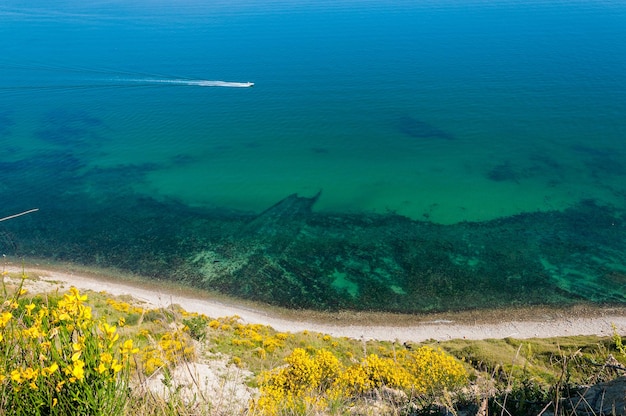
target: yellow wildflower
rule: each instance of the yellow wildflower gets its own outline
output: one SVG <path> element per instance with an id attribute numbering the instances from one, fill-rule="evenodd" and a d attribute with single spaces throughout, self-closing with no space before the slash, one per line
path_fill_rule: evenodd
<path id="1" fill-rule="evenodd" d="M 83 380 L 84 376 L 84 367 L 85 363 L 81 360 L 76 360 L 73 365 L 71 371 L 72 376 L 76 378 L 78 380 Z"/>
<path id="2" fill-rule="evenodd" d="M 39 370 L 34 370 L 30 367 L 27 368 L 21 372 L 22 377 L 26 380 L 32 380 L 38 377 L 39 373 Z"/>
<path id="3" fill-rule="evenodd" d="M 22 334 L 27 338 L 33 338 L 31 339 L 37 338 L 43 335 L 39 330 L 38 326 L 33 326 L 22 331 Z"/>
<path id="4" fill-rule="evenodd" d="M 25 306 L 25 308 L 27 311 L 27 316 L 31 316 L 32 312 L 36 306 L 35 304 L 31 302 L 31 303 Z"/>
<path id="5" fill-rule="evenodd" d="M 119 360 L 114 359 L 111 365 L 111 369 L 116 373 L 120 372 L 123 368 L 123 366 L 117 361 Z"/>
<path id="6" fill-rule="evenodd" d="M 111 345 L 119 338 L 119 334 L 116 334 L 117 328 L 116 326 L 111 326 L 105 322 L 100 325 L 100 329 L 104 332 L 106 338 L 110 341 Z"/>
<path id="7" fill-rule="evenodd" d="M 11 312 L 2 312 L 4 313 L 0 314 L 0 328 L 1 328 L 5 327 L 7 323 L 11 320 L 13 316 Z"/>
<path id="8" fill-rule="evenodd" d="M 16 370 L 11 371 L 10 375 L 12 380 L 17 383 L 21 383 L 22 382 L 22 378 L 20 370 L 14 369 Z"/>
<path id="9" fill-rule="evenodd" d="M 42 370 L 42 375 L 45 377 L 49 376 L 58 370 L 59 366 L 55 363 L 53 363 L 53 364 L 47 367 L 44 367 Z"/>
<path id="10" fill-rule="evenodd" d="M 71 320 L 71 319 L 70 315 L 66 312 L 61 312 L 63 313 L 59 314 L 57 319 L 60 321 L 67 321 Z"/>
<path id="11" fill-rule="evenodd" d="M 92 311 L 90 307 L 87 307 L 81 306 L 80 312 L 81 310 L 81 316 L 84 320 L 88 321 L 92 319 Z"/>
<path id="12" fill-rule="evenodd" d="M 101 374 L 107 371 L 107 367 L 106 366 L 102 361 L 97 368 L 96 371 L 100 374 Z"/>
<path id="13" fill-rule="evenodd" d="M 70 289 L 70 293 L 69 298 L 77 304 L 81 304 L 85 301 L 87 300 L 87 295 L 80 295 L 79 290 L 75 287 L 71 287 Z"/>
<path id="14" fill-rule="evenodd" d="M 127 339 L 123 344 L 120 350 L 121 354 L 126 355 L 135 354 L 139 352 L 139 348 L 133 348 L 133 340 L 131 339 Z"/>
<path id="15" fill-rule="evenodd" d="M 45 306 L 41 306 L 37 314 L 39 319 L 41 319 L 49 315 L 49 311 L 47 307 Z"/>

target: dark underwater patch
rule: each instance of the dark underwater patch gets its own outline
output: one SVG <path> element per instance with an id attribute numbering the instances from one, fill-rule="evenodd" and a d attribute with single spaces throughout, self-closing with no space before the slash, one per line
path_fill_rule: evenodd
<path id="1" fill-rule="evenodd" d="M 201 160 L 201 158 L 200 157 L 188 154 L 178 154 L 170 158 L 170 161 L 171 165 L 178 167 L 189 165 L 197 162 Z"/>
<path id="2" fill-rule="evenodd" d="M 455 138 L 453 135 L 426 122 L 410 116 L 404 116 L 399 118 L 397 123 L 399 131 L 406 136 L 419 139 L 433 139 L 454 140 Z"/>
<path id="3" fill-rule="evenodd" d="M 519 183 L 519 181 L 522 176 L 522 174 L 515 169 L 513 167 L 509 162 L 505 162 L 497 165 L 492 168 L 486 173 L 486 177 L 490 180 L 496 182 L 510 182 Z"/>
<path id="4" fill-rule="evenodd" d="M 0 111 L 0 138 L 10 135 L 11 129 L 15 123 L 9 111 Z"/>
<path id="5" fill-rule="evenodd" d="M 595 147 L 579 144 L 569 146 L 574 151 L 586 157 L 585 164 L 589 170 L 592 176 L 599 180 L 607 176 L 626 176 L 626 156 L 621 149 L 606 147 Z"/>
<path id="6" fill-rule="evenodd" d="M 310 149 L 311 152 L 318 155 L 326 155 L 330 153 L 329 149 L 320 147 L 315 147 Z"/>
<path id="7" fill-rule="evenodd" d="M 25 158 L 5 160 L 0 161 L 1 179 L 6 192 L 27 192 L 34 197 L 38 196 L 43 199 L 52 193 L 60 194 L 75 187 L 81 180 L 81 171 L 85 166 L 85 162 L 69 152 L 57 151 L 43 151 Z"/>
<path id="8" fill-rule="evenodd" d="M 530 160 L 533 164 L 533 170 L 548 171 L 556 172 L 560 171 L 563 167 L 561 163 L 556 159 L 543 152 L 537 152 L 530 155 Z"/>
<path id="9" fill-rule="evenodd" d="M 579 153 L 594 157 L 608 157 L 614 154 L 618 150 L 611 148 L 604 147 L 602 148 L 594 147 L 581 144 L 576 144 L 569 147 L 577 153 Z"/>
<path id="10" fill-rule="evenodd" d="M 96 145 L 104 139 L 100 132 L 104 124 L 100 119 L 92 116 L 84 111 L 74 111 L 62 109 L 59 109 L 46 112 L 40 121 L 40 126 L 35 133 L 36 137 L 44 142 L 61 146 L 71 146 L 75 149 L 77 145 L 83 147 Z"/>
<path id="11" fill-rule="evenodd" d="M 80 126 L 85 128 L 90 127 L 96 127 L 103 126 L 103 121 L 100 119 L 91 115 L 87 111 L 81 110 L 56 109 L 46 112 L 42 118 L 42 123 L 53 126 L 60 125 L 67 125 Z"/>
<path id="12" fill-rule="evenodd" d="M 592 176 L 600 181 L 609 176 L 626 176 L 626 161 L 624 157 L 619 157 L 619 155 L 614 153 L 614 154 L 603 156 L 597 156 L 592 158 L 586 162 L 586 166 L 590 171 Z"/>
<path id="13" fill-rule="evenodd" d="M 77 218 L 95 208 L 90 206 L 93 198 L 106 205 L 112 200 L 125 196 L 131 199 L 134 197 L 134 187 L 141 185 L 147 174 L 163 166 L 151 163 L 136 165 L 121 165 L 109 167 L 91 167 L 87 159 L 65 150 L 49 150 L 38 152 L 25 158 L 0 160 L 0 198 L 11 203 L 15 203 L 16 207 L 29 206 L 39 207 L 42 212 L 56 212 L 59 218 L 54 221 L 74 221 L 67 217 L 73 209 L 78 209 L 81 213 Z"/>
<path id="14" fill-rule="evenodd" d="M 163 167 L 162 165 L 155 163 L 144 163 L 142 164 L 123 164 L 106 167 L 94 167 L 87 170 L 83 175 L 83 179 L 84 183 L 93 186 L 97 189 L 108 190 L 109 194 L 122 194 L 143 183 L 145 179 L 146 175 Z"/>

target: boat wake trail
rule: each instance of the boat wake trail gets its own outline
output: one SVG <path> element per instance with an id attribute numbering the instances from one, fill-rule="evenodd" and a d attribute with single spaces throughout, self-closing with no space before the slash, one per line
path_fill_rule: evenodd
<path id="1" fill-rule="evenodd" d="M 234 82 L 214 80 L 198 80 L 176 79 L 163 79 L 141 78 L 133 79 L 117 79 L 114 81 L 122 81 L 147 85 L 154 84 L 179 85 L 184 86 L 216 87 L 239 88 L 246 88 L 253 87 L 255 83 L 249 82 Z"/>
<path id="2" fill-rule="evenodd" d="M 46 64 L 36 64 L 3 62 L 0 57 L 0 91 L 41 90 L 59 90 L 105 88 L 135 88 L 177 86 L 219 87 L 232 88 L 247 88 L 255 86 L 254 82 L 237 82 L 191 78 L 154 73 L 123 71 L 103 68 L 95 69 L 86 67 Z"/>

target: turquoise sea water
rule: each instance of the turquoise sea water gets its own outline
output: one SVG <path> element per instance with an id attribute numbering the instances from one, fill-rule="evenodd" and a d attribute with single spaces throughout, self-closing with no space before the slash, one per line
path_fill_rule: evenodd
<path id="1" fill-rule="evenodd" d="M 561 303 L 577 299 L 617 302 L 625 301 L 626 271 L 622 220 L 626 206 L 626 4 L 612 1 L 379 1 L 375 0 L 231 2 L 94 1 L 60 1 L 52 9 L 47 2 L 10 0 L 0 5 L 0 185 L 5 215 L 37 206 L 39 213 L 3 224 L 4 252 L 10 255 L 44 257 L 125 268 L 143 274 L 164 276 L 226 292 L 289 306 L 390 308 L 405 311 L 459 308 L 471 294 L 461 280 L 491 287 L 495 296 L 503 286 L 518 294 L 515 303 Z M 255 83 L 253 88 L 197 86 L 197 80 Z M 430 297 L 456 299 L 426 304 L 409 300 L 426 287 Z M 300 195 L 262 216 L 268 208 L 294 193 Z M 333 256 L 310 257 L 312 246 Z M 485 299 L 467 305 L 471 307 L 493 306 Z M 290 269 L 286 258 L 310 269 Z M 511 247 L 496 242 L 508 235 Z"/>

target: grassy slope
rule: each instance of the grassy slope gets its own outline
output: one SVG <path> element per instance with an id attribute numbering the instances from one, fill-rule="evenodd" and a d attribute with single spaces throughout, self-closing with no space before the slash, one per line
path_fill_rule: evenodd
<path id="1" fill-rule="evenodd" d="M 164 362 L 162 366 L 143 380 L 165 375 L 164 385 L 180 392 L 175 380 L 166 380 L 176 366 L 189 366 L 189 362 L 207 364 L 218 361 L 227 371 L 223 381 L 238 368 L 239 383 L 245 383 L 253 395 L 258 373 L 283 365 L 285 359 L 296 347 L 312 351 L 323 348 L 328 349 L 343 362 L 350 363 L 372 353 L 392 358 L 398 350 L 418 346 L 379 341 L 363 341 L 345 338 L 335 338 L 328 335 L 305 331 L 297 333 L 280 333 L 265 325 L 243 325 L 236 317 L 209 317 L 188 313 L 179 306 L 173 305 L 166 309 L 152 309 L 130 297 L 112 297 L 105 293 L 86 292 L 95 316 L 112 323 L 126 322 L 120 329 L 121 337 L 134 339 L 136 345 L 145 350 L 167 335 L 182 329 L 185 335 L 180 352 L 172 351 L 171 362 Z M 504 394 L 533 395 L 534 399 L 546 398 L 551 387 L 564 385 L 579 385 L 609 378 L 616 375 L 602 367 L 611 353 L 625 364 L 624 356 L 616 350 L 615 339 L 590 336 L 572 336 L 546 339 L 519 340 L 510 338 L 473 341 L 459 339 L 443 342 L 428 342 L 424 344 L 441 348 L 463 362 L 470 373 L 470 387 L 462 395 L 455 397 L 456 404 L 475 402 L 481 397 L 491 395 L 496 398 Z M 137 396 L 131 406 L 133 412 L 140 414 L 220 414 L 213 403 L 217 400 L 214 394 L 204 404 L 197 401 L 191 407 L 182 395 L 170 395 L 165 401 L 163 393 Z M 196 387 L 205 388 L 199 381 Z M 138 365 L 146 367 L 146 361 Z M 181 352 L 188 347 L 188 353 Z"/>

